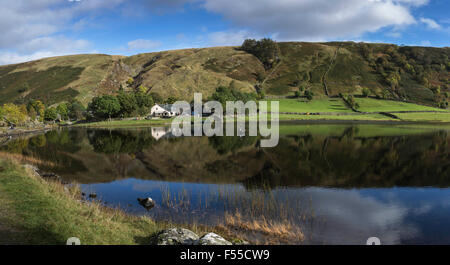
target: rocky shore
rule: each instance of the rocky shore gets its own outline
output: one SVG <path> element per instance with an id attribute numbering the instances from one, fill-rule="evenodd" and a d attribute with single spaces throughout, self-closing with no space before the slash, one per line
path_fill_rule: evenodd
<path id="1" fill-rule="evenodd" d="M 187 229 L 181 228 L 173 228 L 164 230 L 157 234 L 157 235 L 152 243 L 158 245 L 248 245 L 249 243 L 245 241 L 241 241 L 232 243 L 228 241 L 222 237 L 214 233 L 208 233 L 200 237 L 195 233 Z"/>
<path id="2" fill-rule="evenodd" d="M 245 241 L 240 240 L 236 240 L 232 242 L 227 240 L 221 236 L 215 233 L 210 232 L 200 236 L 194 232 L 190 230 L 183 228 L 169 228 L 171 229 L 166 229 L 159 232 L 149 240 L 148 244 L 157 245 L 248 245 L 249 243 Z M 53 173 L 44 172 L 40 170 L 36 167 L 32 165 L 24 165 L 24 167 L 37 177 L 39 177 L 45 180 L 62 184 L 64 187 L 63 189 L 65 193 L 70 193 L 66 185 L 67 183 L 60 176 Z M 83 199 L 83 193 L 80 199 L 85 203 L 88 202 Z M 142 204 L 143 199 L 138 199 L 139 203 Z M 91 193 L 88 198 L 93 198 Z"/>

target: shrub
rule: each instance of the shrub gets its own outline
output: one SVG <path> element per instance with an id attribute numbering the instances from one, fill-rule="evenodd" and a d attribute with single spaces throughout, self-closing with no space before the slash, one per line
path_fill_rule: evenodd
<path id="1" fill-rule="evenodd" d="M 362 92 L 363 97 L 368 97 L 370 94 L 370 90 L 368 88 L 364 88 L 363 87 Z"/>

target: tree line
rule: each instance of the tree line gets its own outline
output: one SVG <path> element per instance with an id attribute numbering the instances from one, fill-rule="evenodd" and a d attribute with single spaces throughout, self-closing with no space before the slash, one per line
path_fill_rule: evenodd
<path id="1" fill-rule="evenodd" d="M 86 109 L 84 107 L 78 100 L 72 100 L 69 102 L 62 103 L 55 107 L 47 107 L 41 100 L 31 100 L 26 104 L 21 104 L 7 103 L 0 107 L 0 118 L 3 124 L 4 125 L 13 126 L 18 126 L 25 125 L 29 123 L 44 122 L 53 122 L 57 120 L 61 121 L 72 120 L 79 120 L 84 118 Z"/>

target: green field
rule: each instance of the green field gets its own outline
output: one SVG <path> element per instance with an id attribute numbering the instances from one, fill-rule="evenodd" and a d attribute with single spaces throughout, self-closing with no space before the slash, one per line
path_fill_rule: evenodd
<path id="1" fill-rule="evenodd" d="M 284 114 L 280 114 L 278 118 L 282 121 L 303 120 L 337 120 L 344 121 L 342 120 L 353 121 L 399 121 L 396 119 L 394 119 L 384 115 L 378 114 L 351 115 L 344 115 L 340 116 L 336 115 L 296 115 Z"/>
<path id="2" fill-rule="evenodd" d="M 401 119 L 405 121 L 424 122 L 450 122 L 450 112 L 444 112 L 442 113 L 404 113 L 394 114 L 397 116 Z"/>
<path id="3" fill-rule="evenodd" d="M 356 102 L 360 105 L 359 111 L 366 112 L 384 112 L 407 111 L 444 111 L 444 110 L 437 108 L 410 103 L 396 101 L 388 100 L 384 100 L 369 98 L 355 98 Z"/>
<path id="4" fill-rule="evenodd" d="M 280 105 L 279 106 L 279 112 L 311 113 L 325 112 L 326 113 L 350 113 L 353 111 L 346 106 L 342 99 L 336 98 L 331 99 L 327 98 L 325 99 L 315 99 L 311 101 L 308 101 L 304 99 L 284 99 L 270 100 L 268 103 L 269 109 L 270 111 L 270 102 L 275 101 L 279 101 Z"/>

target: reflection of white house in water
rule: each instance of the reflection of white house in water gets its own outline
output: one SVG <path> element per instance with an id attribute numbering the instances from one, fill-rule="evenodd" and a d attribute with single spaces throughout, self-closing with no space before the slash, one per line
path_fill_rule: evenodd
<path id="1" fill-rule="evenodd" d="M 180 115 L 180 113 L 174 112 L 172 112 L 172 105 L 168 104 L 160 105 L 161 104 L 155 104 L 152 108 L 151 107 L 150 116 L 155 117 L 164 117 L 168 118 Z"/>
<path id="2" fill-rule="evenodd" d="M 163 127 L 156 127 L 151 129 L 152 137 L 158 140 L 165 136 L 169 131 L 167 128 Z"/>
<path id="3" fill-rule="evenodd" d="M 179 128 L 157 127 L 152 127 L 151 130 L 152 137 L 158 141 L 159 140 L 162 138 L 169 138 L 176 137 L 173 135 L 177 135 L 173 132 L 180 130 Z"/>

